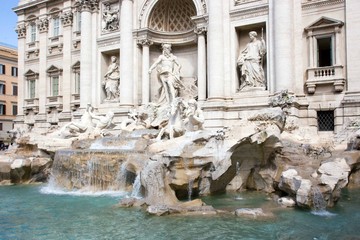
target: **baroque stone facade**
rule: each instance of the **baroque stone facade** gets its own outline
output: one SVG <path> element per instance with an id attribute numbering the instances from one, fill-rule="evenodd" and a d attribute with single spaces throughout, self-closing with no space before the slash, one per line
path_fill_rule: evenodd
<path id="1" fill-rule="evenodd" d="M 239 121 L 262 108 L 270 106 L 269 100 L 276 93 L 287 90 L 294 98 L 289 114 L 292 123 L 305 131 L 315 132 L 322 131 L 331 133 L 340 131 L 346 123 L 360 115 L 359 48 L 357 41 L 360 37 L 360 28 L 357 16 L 360 2 L 356 0 L 300 0 L 286 1 L 264 0 L 231 0 L 223 1 L 201 0 L 32 0 L 20 0 L 18 6 L 14 9 L 18 16 L 17 32 L 19 39 L 19 96 L 17 125 L 27 125 L 45 129 L 53 125 L 61 126 L 82 115 L 89 103 L 101 113 L 113 110 L 116 123 L 126 119 L 129 110 L 136 106 L 158 101 L 160 84 L 157 71 L 148 72 L 150 67 L 161 53 L 163 44 L 171 44 L 172 50 L 182 68 L 179 81 L 185 85 L 196 83 L 197 99 L 204 113 L 206 127 L 220 127 L 236 125 Z M 120 80 L 113 85 L 119 90 L 111 98 L 103 85 L 104 78 L 115 57 L 118 63 Z M 256 32 L 256 39 L 264 45 L 261 54 L 256 53 L 249 35 L 252 31 Z M 252 75 L 248 71 L 261 69 L 261 84 L 249 84 Z M 240 53 L 254 58 L 246 59 L 250 68 L 238 63 Z"/>

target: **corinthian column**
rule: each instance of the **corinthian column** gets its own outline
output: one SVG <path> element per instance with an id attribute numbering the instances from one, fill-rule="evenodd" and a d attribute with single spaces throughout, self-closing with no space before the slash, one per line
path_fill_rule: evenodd
<path id="1" fill-rule="evenodd" d="M 148 103 L 149 103 L 150 97 L 150 87 L 149 72 L 148 74 L 149 68 L 149 51 L 150 45 L 154 44 L 150 41 L 146 39 L 142 40 L 141 39 L 138 43 L 142 45 L 142 104 L 144 105 Z"/>
<path id="2" fill-rule="evenodd" d="M 48 94 L 47 89 L 48 84 L 47 83 L 47 74 L 46 70 L 47 66 L 47 39 L 48 27 L 49 23 L 47 18 L 48 17 L 44 16 L 38 21 L 37 27 L 38 25 L 39 33 L 39 83 L 38 87 L 39 105 L 39 113 L 38 120 L 44 121 L 42 120 L 44 120 L 41 116 L 45 117 L 46 111 L 47 98 Z"/>
<path id="3" fill-rule="evenodd" d="M 278 92 L 285 89 L 293 90 L 294 69 L 293 50 L 293 24 L 294 20 L 293 11 L 293 1 L 286 1 L 270 0 L 270 17 L 272 21 L 273 25 L 273 36 L 272 43 L 273 41 L 273 46 L 272 50 L 276 52 L 272 55 L 274 63 L 273 65 L 274 69 L 274 79 L 275 91 Z"/>
<path id="4" fill-rule="evenodd" d="M 132 17 L 133 9 L 133 0 L 121 0 L 120 27 L 121 32 L 120 45 L 120 86 L 119 84 L 120 92 L 120 104 L 125 105 L 132 106 L 134 99 L 133 95 L 134 91 L 133 65 L 133 38 L 132 34 L 133 26 L 133 15 Z"/>
<path id="5" fill-rule="evenodd" d="M 71 9 L 68 10 L 62 13 L 61 18 L 62 23 L 63 27 L 63 62 L 68 64 L 68 67 L 64 67 L 63 70 L 63 82 L 62 86 L 63 106 L 63 114 L 65 113 L 69 113 L 69 115 L 71 111 L 70 107 L 71 97 L 71 70 L 70 65 L 72 61 L 71 59 L 71 55 L 72 31 L 73 15 L 71 11 Z"/>
<path id="6" fill-rule="evenodd" d="M 197 41 L 198 47 L 198 62 L 197 66 L 198 70 L 198 101 L 202 101 L 206 100 L 206 70 L 207 72 L 206 65 L 206 48 L 205 39 L 206 27 L 202 27 L 200 28 L 196 28 L 195 31 L 198 37 Z"/>
<path id="7" fill-rule="evenodd" d="M 223 37 L 224 33 L 223 16 L 223 0 L 209 0 L 208 3 L 209 14 L 208 35 L 208 55 L 209 89 L 209 99 L 217 100 L 224 99 L 224 41 Z"/>
<path id="8" fill-rule="evenodd" d="M 27 93 L 25 91 L 25 85 L 24 87 L 25 81 L 24 77 L 25 69 L 25 55 L 26 35 L 26 27 L 24 23 L 22 23 L 17 26 L 16 32 L 18 35 L 18 87 L 18 93 L 19 93 L 17 97 L 18 99 L 18 116 L 23 116 L 24 114 L 24 108 L 23 110 L 24 104 L 24 97 L 27 97 Z"/>
<path id="9" fill-rule="evenodd" d="M 85 0 L 76 0 L 75 6 L 81 11 L 81 43 L 80 60 L 81 64 L 80 73 L 80 107 L 85 108 L 88 103 L 91 103 L 91 99 L 92 80 L 93 82 L 92 73 L 92 65 L 92 30 L 93 32 L 92 25 L 92 11 L 98 4 L 98 0 L 91 0 L 93 1 Z"/>

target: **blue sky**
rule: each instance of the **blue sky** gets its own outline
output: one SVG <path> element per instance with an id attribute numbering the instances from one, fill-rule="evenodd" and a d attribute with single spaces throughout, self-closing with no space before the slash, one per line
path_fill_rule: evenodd
<path id="1" fill-rule="evenodd" d="M 17 21 L 17 16 L 12 10 L 12 8 L 16 7 L 18 4 L 18 0 L 0 0 L 0 42 L 3 43 L 11 45 L 17 47 L 17 35 L 14 30 L 15 30 Z"/>

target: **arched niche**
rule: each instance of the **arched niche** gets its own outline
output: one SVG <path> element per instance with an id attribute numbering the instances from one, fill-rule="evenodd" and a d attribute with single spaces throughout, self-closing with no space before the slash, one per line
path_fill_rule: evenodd
<path id="1" fill-rule="evenodd" d="M 138 20 L 139 18 L 139 22 L 140 28 L 147 28 L 149 24 L 149 18 L 151 13 L 154 8 L 154 7 L 160 0 L 145 0 L 141 8 L 140 14 Z M 203 15 L 207 13 L 207 5 L 206 0 L 191 0 L 193 3 L 196 9 L 196 15 L 198 16 Z"/>

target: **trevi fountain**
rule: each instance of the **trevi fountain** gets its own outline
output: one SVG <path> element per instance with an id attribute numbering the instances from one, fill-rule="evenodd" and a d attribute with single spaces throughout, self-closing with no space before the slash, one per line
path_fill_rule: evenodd
<path id="1" fill-rule="evenodd" d="M 150 68 L 149 73 L 157 69 L 158 80 L 161 84 L 158 101 L 132 109 L 128 113 L 128 118 L 117 124 L 113 123 L 114 113 L 98 114 L 90 104 L 84 109 L 81 117 L 59 127 L 40 132 L 35 129 L 14 129 L 15 144 L 1 156 L 0 169 L 1 194 L 0 223 L 0 239 L 358 239 L 359 208 L 360 192 L 354 186 L 359 186 L 360 176 L 359 131 L 360 121 L 354 121 L 332 139 L 323 139 L 301 131 L 289 118 L 289 111 L 295 98 L 285 90 L 270 98 L 269 107 L 251 114 L 230 128 L 206 128 L 202 109 L 194 94 L 195 85 L 184 86 L 180 81 L 179 72 L 181 67 L 172 53 L 170 44 L 162 44 L 163 52 Z M 113 57 L 103 84 L 107 101 L 111 101 L 118 96 L 118 73 L 117 58 Z M 244 76 L 245 80 L 241 87 L 262 87 L 260 71 L 256 77 Z M 239 67 L 255 68 L 239 57 Z"/>

